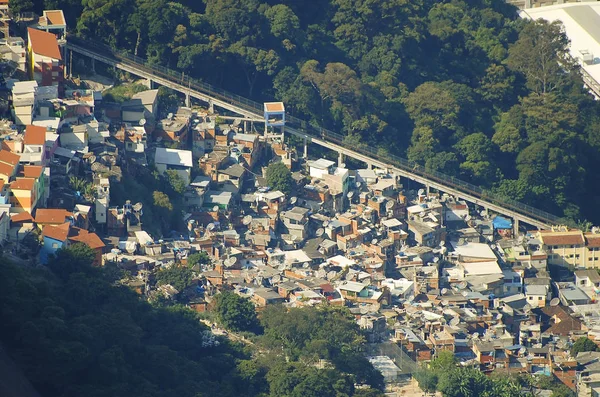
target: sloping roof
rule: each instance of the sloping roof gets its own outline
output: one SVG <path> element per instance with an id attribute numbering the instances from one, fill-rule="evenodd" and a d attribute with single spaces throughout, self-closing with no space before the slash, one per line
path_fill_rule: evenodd
<path id="1" fill-rule="evenodd" d="M 27 178 L 39 178 L 41 175 L 43 171 L 43 167 L 42 166 L 32 165 L 25 165 L 23 168 L 23 176 Z"/>
<path id="2" fill-rule="evenodd" d="M 223 170 L 218 171 L 223 174 L 237 178 L 241 178 L 245 172 L 245 170 L 241 165 L 237 164 L 234 164 L 229 167 Z"/>
<path id="3" fill-rule="evenodd" d="M 540 234 L 543 244 L 548 245 L 584 245 L 584 240 L 583 235 L 581 231 L 570 231 L 568 232 L 540 232 Z"/>
<path id="4" fill-rule="evenodd" d="M 155 163 L 159 163 L 163 164 L 180 166 L 192 168 L 193 164 L 192 157 L 192 152 L 188 150 L 183 150 L 164 148 L 156 148 L 155 159 Z"/>
<path id="5" fill-rule="evenodd" d="M 65 242 L 69 233 L 70 223 L 65 223 L 59 226 L 47 225 L 43 228 L 42 235 L 55 240 Z"/>
<path id="6" fill-rule="evenodd" d="M 49 224 L 61 224 L 65 222 L 67 217 L 73 216 L 72 214 L 64 209 L 43 209 L 41 208 L 36 211 L 35 218 L 36 223 Z"/>
<path id="7" fill-rule="evenodd" d="M 32 178 L 17 178 L 16 181 L 12 182 L 10 185 L 11 190 L 21 190 L 32 191 L 34 186 L 35 180 Z"/>
<path id="8" fill-rule="evenodd" d="M 584 233 L 585 237 L 587 241 L 587 246 L 589 247 L 593 247 L 595 248 L 600 247 L 600 234 L 590 233 Z"/>
<path id="9" fill-rule="evenodd" d="M 15 167 L 15 166 L 0 162 L 0 174 L 11 176 L 13 174 Z"/>
<path id="10" fill-rule="evenodd" d="M 64 15 L 62 10 L 45 10 L 44 12 L 43 10 L 43 15 L 47 18 L 48 24 L 49 25 L 66 25 Z"/>
<path id="11" fill-rule="evenodd" d="M 34 220 L 30 213 L 26 211 L 11 216 L 11 222 L 15 223 L 16 222 L 33 222 Z"/>
<path id="12" fill-rule="evenodd" d="M 576 277 L 580 279 L 587 278 L 589 278 L 592 283 L 600 282 L 600 276 L 596 270 L 594 269 L 581 269 L 583 270 L 578 270 L 574 272 Z"/>
<path id="13" fill-rule="evenodd" d="M 284 105 L 283 102 L 266 102 L 268 103 L 264 103 L 264 107 L 265 111 L 270 112 L 281 112 L 285 111 Z"/>
<path id="14" fill-rule="evenodd" d="M 20 159 L 20 156 L 6 150 L 0 150 L 0 162 L 9 164 L 14 166 L 18 164 Z"/>
<path id="15" fill-rule="evenodd" d="M 140 100 L 142 104 L 146 105 L 147 104 L 153 104 L 156 100 L 158 93 L 158 89 L 153 89 L 155 90 L 148 90 L 140 92 L 137 93 L 132 96 L 132 99 L 138 99 Z"/>
<path id="16" fill-rule="evenodd" d="M 44 145 L 46 140 L 46 128 L 38 126 L 31 125 L 27 125 L 25 131 L 23 143 L 26 145 Z"/>
<path id="17" fill-rule="evenodd" d="M 69 240 L 82 243 L 93 249 L 101 248 L 105 247 L 104 242 L 100 239 L 96 233 L 91 233 L 86 230 L 76 227 L 72 227 L 69 236 Z"/>
<path id="18" fill-rule="evenodd" d="M 34 53 L 51 58 L 55 59 L 62 60 L 62 57 L 59 48 L 56 36 L 54 34 L 46 32 L 32 28 L 28 28 L 28 33 L 30 44 L 32 48 Z"/>

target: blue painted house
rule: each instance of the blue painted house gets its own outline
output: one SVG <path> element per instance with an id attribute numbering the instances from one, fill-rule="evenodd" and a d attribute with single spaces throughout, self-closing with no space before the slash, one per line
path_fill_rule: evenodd
<path id="1" fill-rule="evenodd" d="M 68 238 L 70 227 L 70 223 L 64 223 L 63 225 L 57 226 L 48 225 L 44 227 L 42 232 L 43 244 L 39 253 L 39 259 L 41 264 L 47 264 L 50 256 L 56 253 L 60 249 L 68 246 L 69 242 Z"/>

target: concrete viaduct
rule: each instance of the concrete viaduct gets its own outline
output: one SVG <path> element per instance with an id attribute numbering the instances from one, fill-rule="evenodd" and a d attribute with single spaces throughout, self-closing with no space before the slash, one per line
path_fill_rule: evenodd
<path id="1" fill-rule="evenodd" d="M 561 224 L 561 219 L 549 213 L 513 200 L 501 200 L 478 187 L 450 176 L 435 172 L 427 171 L 422 167 L 406 160 L 389 154 L 382 155 L 370 147 L 351 147 L 343 142 L 343 136 L 292 116 L 287 113 L 285 131 L 304 140 L 304 154 L 306 158 L 309 142 L 333 150 L 339 154 L 338 160 L 341 164 L 346 156 L 378 168 L 384 169 L 425 186 L 428 190 L 432 188 L 513 219 L 513 223 L 517 231 L 520 222 L 542 229 Z M 186 104 L 190 106 L 190 98 L 194 98 L 207 104 L 212 111 L 216 107 L 241 115 L 243 120 L 264 122 L 263 105 L 259 103 L 190 78 L 182 74 L 158 65 L 147 65 L 143 59 L 127 54 L 114 51 L 107 47 L 73 37 L 69 37 L 66 47 L 72 65 L 73 52 L 94 60 L 98 61 L 148 80 L 151 87 L 154 82 L 186 95 Z"/>

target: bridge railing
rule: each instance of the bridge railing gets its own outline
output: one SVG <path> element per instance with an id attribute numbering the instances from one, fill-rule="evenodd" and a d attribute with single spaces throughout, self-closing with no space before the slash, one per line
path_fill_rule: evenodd
<path id="1" fill-rule="evenodd" d="M 511 211 L 549 225 L 563 224 L 565 220 L 554 215 L 518 201 L 507 198 L 501 199 L 480 187 L 443 173 L 435 171 L 427 170 L 421 165 L 403 158 L 378 150 L 366 145 L 350 145 L 344 140 L 344 136 L 314 124 L 290 115 L 286 115 L 286 124 L 310 137 L 316 138 L 331 142 L 350 150 L 398 168 L 428 180 L 432 181 Z M 77 45 L 82 52 L 88 51 L 98 56 L 104 56 L 110 60 L 129 64 L 137 69 L 162 78 L 201 93 L 255 114 L 263 115 L 263 104 L 216 87 L 161 65 L 150 63 L 145 59 L 123 51 L 114 50 L 108 46 L 84 40 L 74 36 L 68 36 L 68 45 Z"/>

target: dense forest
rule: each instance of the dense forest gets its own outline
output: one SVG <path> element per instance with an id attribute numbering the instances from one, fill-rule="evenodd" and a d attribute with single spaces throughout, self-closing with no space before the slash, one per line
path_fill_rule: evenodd
<path id="1" fill-rule="evenodd" d="M 290 112 L 345 134 L 349 142 L 370 145 L 479 185 L 502 197 L 514 198 L 576 221 L 583 219 L 600 222 L 593 204 L 600 195 L 593 170 L 600 166 L 600 107 L 585 90 L 576 64 L 567 53 L 568 42 L 560 25 L 520 20 L 515 8 L 499 0 L 176 0 L 10 0 L 15 11 L 63 8 L 72 32 L 127 51 L 260 101 L 276 98 L 285 102 Z"/>
<path id="2" fill-rule="evenodd" d="M 116 282 L 121 275 L 117 267 L 92 268 L 94 252 L 85 246 L 77 244 L 58 252 L 47 268 L 25 268 L 16 266 L 0 258 L 0 341 L 41 395 L 59 397 L 84 396 L 95 397 L 168 396 L 187 397 L 219 396 L 262 397 L 380 397 L 384 379 L 362 355 L 364 339 L 353 316 L 344 308 L 325 307 L 287 310 L 277 306 L 266 310 L 258 321 L 252 303 L 232 293 L 223 293 L 217 301 L 218 321 L 230 329 L 246 331 L 254 341 L 247 344 L 236 344 L 223 337 L 216 337 L 200 320 L 196 313 L 180 305 L 149 304 L 132 291 Z"/>

